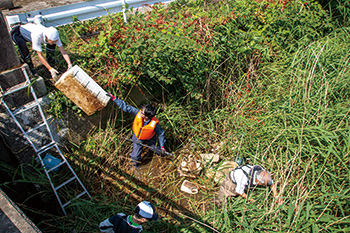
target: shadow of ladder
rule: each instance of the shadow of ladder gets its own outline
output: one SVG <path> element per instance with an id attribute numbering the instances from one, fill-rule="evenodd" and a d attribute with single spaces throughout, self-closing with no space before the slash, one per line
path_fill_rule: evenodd
<path id="1" fill-rule="evenodd" d="M 67 215 L 66 209 L 68 205 L 72 203 L 72 201 L 83 196 L 83 195 L 87 195 L 91 200 L 91 196 L 70 165 L 62 153 L 54 139 L 46 118 L 40 104 L 27 72 L 25 64 L 21 68 L 26 80 L 25 82 L 18 84 L 1 93 L 1 102 L 8 112 L 34 150 L 38 157 L 52 188 L 60 206 L 64 214 Z M 24 106 L 15 107 L 11 109 L 6 102 L 4 97 L 25 89 L 26 88 L 29 90 L 34 100 L 30 105 L 24 107 Z M 42 123 L 38 122 L 34 122 L 36 123 L 35 127 L 25 130 L 23 124 L 18 120 L 16 116 L 26 111 L 33 109 L 33 108 L 37 108 L 41 115 Z M 66 165 L 71 174 L 68 175 L 69 178 L 61 184 L 56 185 L 53 179 L 51 174 L 59 169 L 62 165 Z M 44 145 L 39 147 L 34 141 L 32 137 L 28 135 L 41 128 L 46 129 L 46 133 L 48 134 L 49 142 Z M 77 194 L 72 197 L 69 195 L 65 195 L 65 198 L 61 197 L 62 192 L 58 191 L 73 181 L 77 182 L 81 189 L 76 190 L 83 190 Z M 43 155 L 49 151 L 55 151 L 55 154 L 59 155 L 60 159 L 58 164 L 54 164 L 53 166 L 49 166 L 45 163 Z"/>

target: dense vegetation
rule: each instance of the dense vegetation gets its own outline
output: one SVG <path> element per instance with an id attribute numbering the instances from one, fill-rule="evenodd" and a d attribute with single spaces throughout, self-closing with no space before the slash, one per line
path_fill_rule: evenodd
<path id="1" fill-rule="evenodd" d="M 157 116 L 166 132 L 168 150 L 173 151 L 180 158 L 185 148 L 195 153 L 209 153 L 215 143 L 222 143 L 219 153 L 223 160 L 233 160 L 238 155 L 251 158 L 251 163 L 263 165 L 271 172 L 283 204 L 278 206 L 267 188 L 249 193 L 256 200 L 253 204 L 241 198 L 233 198 L 220 208 L 214 207 L 213 200 L 219 188 L 203 173 L 195 182 L 205 186 L 199 199 L 180 196 L 178 187 L 183 179 L 177 176 L 173 163 L 162 168 L 163 175 L 136 181 L 125 169 L 131 148 L 121 137 L 130 135 L 131 118 L 125 118 L 119 110 L 105 129 L 100 129 L 79 145 L 74 145 L 70 150 L 69 156 L 94 197 L 92 201 L 81 201 L 76 204 L 77 210 L 68 218 L 59 219 L 61 231 L 75 227 L 78 232 L 95 232 L 99 222 L 117 212 L 132 212 L 133 205 L 144 198 L 155 202 L 163 218 L 144 227 L 146 232 L 212 232 L 208 226 L 220 232 L 350 232 L 350 175 L 349 165 L 350 141 L 349 114 L 350 110 L 349 63 L 349 17 L 350 9 L 348 1 L 283 1 L 279 3 L 249 0 L 205 1 L 185 1 L 179 0 L 167 6 L 155 5 L 150 12 L 128 14 L 128 23 L 124 24 L 122 14 L 112 15 L 87 22 L 78 22 L 61 28 L 61 34 L 73 61 L 86 71 L 107 90 L 129 102 L 129 90 L 134 87 L 152 96 L 159 107 Z M 186 208 L 180 208 L 184 199 L 189 199 Z M 99 32 L 98 36 L 86 38 L 82 36 Z M 53 104 L 61 104 L 58 94 Z M 43 227 L 53 223 L 42 222 Z"/>

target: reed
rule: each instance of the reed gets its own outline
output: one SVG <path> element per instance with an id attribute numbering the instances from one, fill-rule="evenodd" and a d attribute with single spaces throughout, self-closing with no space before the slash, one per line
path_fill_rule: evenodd
<path id="1" fill-rule="evenodd" d="M 349 29 L 345 27 L 335 28 L 326 12 L 315 1 L 304 4 L 296 0 L 287 5 L 270 4 L 268 8 L 257 1 L 234 1 L 235 10 L 228 4 L 215 3 L 204 1 L 190 2 L 185 9 L 182 1 L 177 1 L 166 10 L 159 6 L 155 7 L 152 12 L 144 16 L 154 21 L 146 33 L 159 36 L 159 41 L 152 38 L 146 42 L 155 41 L 147 50 L 136 37 L 146 32 L 137 29 L 146 23 L 131 17 L 132 27 L 110 23 L 120 16 L 103 18 L 100 24 L 78 22 L 75 31 L 108 27 L 114 34 L 102 34 L 84 45 L 80 42 L 72 45 L 72 51 L 85 50 L 97 45 L 96 58 L 93 53 L 78 57 L 98 76 L 98 81 L 118 96 L 129 97 L 128 87 L 138 85 L 150 92 L 155 89 L 161 94 L 157 116 L 166 132 L 168 150 L 175 154 L 172 160 L 157 157 L 148 151 L 142 155 L 148 158 L 150 166 L 139 175 L 129 169 L 132 145 L 122 139 L 131 136 L 131 118 L 126 117 L 117 110 L 105 129 L 98 129 L 78 145 L 72 145 L 66 155 L 94 198 L 90 200 L 78 200 L 73 204 L 71 214 L 67 217 L 56 217 L 42 222 L 43 229 L 49 229 L 53 225 L 62 232 L 74 228 L 79 232 L 96 232 L 100 221 L 118 212 L 131 213 L 138 202 L 146 199 L 155 203 L 161 216 L 161 220 L 144 225 L 146 232 L 348 232 L 350 228 L 349 162 L 350 146 L 349 128 L 350 100 Z M 220 154 L 221 162 L 233 160 L 239 155 L 250 159 L 250 163 L 261 165 L 271 172 L 283 204 L 279 206 L 268 188 L 256 188 L 248 193 L 256 202 L 251 203 L 243 198 L 231 198 L 219 208 L 213 204 L 220 186 L 206 176 L 209 166 L 205 167 L 198 178 L 191 180 L 202 187 L 197 196 L 186 195 L 179 190 L 185 177 L 178 176 L 177 169 L 183 157 L 191 154 L 198 157 L 202 153 L 214 152 Z M 119 34 L 121 27 L 132 34 L 122 42 L 127 45 L 125 55 L 116 44 L 110 45 L 103 35 L 111 37 Z M 37 176 L 21 173 L 24 181 L 38 182 Z M 205 44 L 207 51 L 197 50 L 192 41 Z M 193 16 L 190 20 L 186 9 L 192 9 Z M 100 76 L 101 68 L 108 67 L 106 73 Z M 169 33 L 173 36 L 174 44 L 169 44 Z M 171 16 L 169 20 L 162 14 L 166 11 Z M 344 2 L 337 0 L 339 10 Z M 180 27 L 188 23 L 189 27 L 185 30 Z M 204 17 L 214 17 L 210 23 Z M 118 51 L 113 62 L 113 51 Z M 171 30 L 163 35 L 165 27 Z M 164 43 L 168 46 L 160 53 Z M 222 15 L 219 19 L 215 13 Z"/>

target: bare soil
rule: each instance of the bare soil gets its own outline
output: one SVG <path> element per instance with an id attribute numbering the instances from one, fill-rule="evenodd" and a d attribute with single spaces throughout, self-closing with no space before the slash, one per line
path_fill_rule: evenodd
<path id="1" fill-rule="evenodd" d="M 44 9 L 66 5 L 76 3 L 83 2 L 83 0 L 13 0 L 13 3 L 15 8 L 11 10 L 4 10 L 2 11 L 3 15 L 9 15 L 21 13 Z"/>

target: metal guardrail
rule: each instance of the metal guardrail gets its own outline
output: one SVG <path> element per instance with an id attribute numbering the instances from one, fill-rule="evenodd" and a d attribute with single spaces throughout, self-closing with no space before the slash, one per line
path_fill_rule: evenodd
<path id="1" fill-rule="evenodd" d="M 87 20 L 103 16 L 104 15 L 116 13 L 123 12 L 123 5 L 128 4 L 129 8 L 139 8 L 146 4 L 152 5 L 156 3 L 168 3 L 174 0 L 117 0 L 94 0 L 62 6 L 39 10 L 7 16 L 7 19 L 10 25 L 10 18 L 17 15 L 21 23 L 26 23 L 30 22 L 41 23 L 45 26 L 54 26 L 54 27 L 72 23 L 73 16 L 80 20 L 80 21 Z M 124 19 L 126 22 L 126 15 L 124 15 Z"/>

